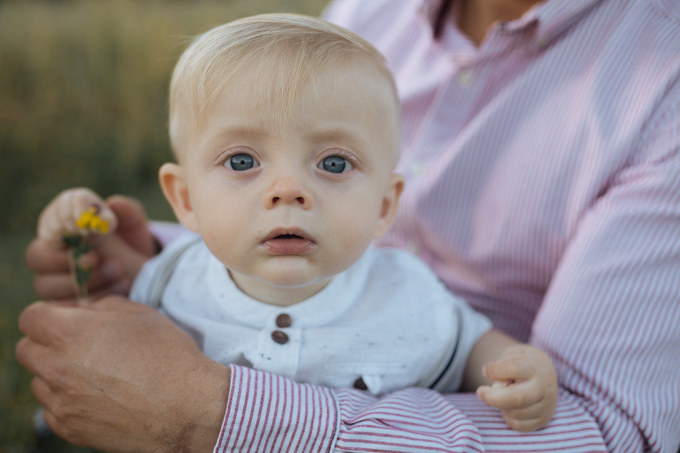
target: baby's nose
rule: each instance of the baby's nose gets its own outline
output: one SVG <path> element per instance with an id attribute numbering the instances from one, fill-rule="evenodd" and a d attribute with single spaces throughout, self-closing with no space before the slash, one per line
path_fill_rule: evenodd
<path id="1" fill-rule="evenodd" d="M 311 194 L 304 184 L 295 178 L 289 177 L 285 177 L 275 181 L 265 195 L 265 206 L 269 209 L 281 204 L 288 205 L 294 205 L 302 207 L 304 209 L 310 209 L 312 204 L 312 198 Z"/>

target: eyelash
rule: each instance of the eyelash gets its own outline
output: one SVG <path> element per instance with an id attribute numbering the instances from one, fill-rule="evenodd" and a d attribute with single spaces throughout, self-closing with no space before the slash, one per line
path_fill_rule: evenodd
<path id="1" fill-rule="evenodd" d="M 255 152 L 248 148 L 242 148 L 238 147 L 240 148 L 235 148 L 227 150 L 221 155 L 217 161 L 217 164 L 223 166 L 227 167 L 230 159 L 235 156 L 241 154 L 246 154 L 251 156 L 258 164 L 259 167 L 260 161 Z M 257 168 L 256 166 L 252 168 Z"/>
<path id="2" fill-rule="evenodd" d="M 337 148 L 326 154 L 322 154 L 317 164 L 317 168 L 321 162 L 328 157 L 334 156 L 338 156 L 343 158 L 347 160 L 352 166 L 355 169 L 360 167 L 360 163 L 357 160 L 353 154 L 340 148 Z"/>

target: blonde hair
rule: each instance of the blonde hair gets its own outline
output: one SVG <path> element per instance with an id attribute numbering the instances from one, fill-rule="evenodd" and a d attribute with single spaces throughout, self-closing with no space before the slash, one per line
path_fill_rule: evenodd
<path id="1" fill-rule="evenodd" d="M 399 103 L 393 78 L 381 54 L 364 39 L 345 29 L 317 18 L 292 14 L 265 14 L 241 19 L 216 27 L 197 37 L 183 53 L 174 70 L 170 86 L 170 136 L 173 149 L 177 154 L 177 137 L 180 126 L 178 112 L 182 109 L 188 109 L 193 115 L 192 127 L 196 128 L 205 112 L 209 110 L 232 76 L 248 71 L 253 72 L 253 77 L 268 76 L 270 85 L 267 91 L 273 103 L 271 112 L 280 120 L 284 119 L 300 89 L 313 77 L 333 64 L 337 65 L 358 59 L 369 63 L 388 84 L 393 96 L 398 121 Z"/>

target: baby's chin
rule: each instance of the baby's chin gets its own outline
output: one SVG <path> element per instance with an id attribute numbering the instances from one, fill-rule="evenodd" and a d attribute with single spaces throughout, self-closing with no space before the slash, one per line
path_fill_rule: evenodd
<path id="1" fill-rule="evenodd" d="M 320 285 L 324 286 L 331 281 L 335 274 L 329 275 L 326 274 L 322 275 L 315 274 L 311 275 L 308 273 L 296 271 L 293 268 L 288 270 L 276 272 L 269 272 L 258 275 L 252 275 L 251 277 L 263 286 L 271 287 L 271 289 L 290 290 L 297 290 L 312 286 L 317 287 Z"/>
<path id="2" fill-rule="evenodd" d="M 288 305 L 306 300 L 323 289 L 332 279 L 335 273 L 328 273 L 320 272 L 316 269 L 312 269 L 307 265 L 300 266 L 292 256 L 285 259 L 291 261 L 287 267 L 278 262 L 276 266 L 268 266 L 264 269 L 260 269 L 256 272 L 247 272 L 241 273 L 230 268 L 230 275 L 232 279 L 242 292 L 259 301 L 276 305 Z"/>

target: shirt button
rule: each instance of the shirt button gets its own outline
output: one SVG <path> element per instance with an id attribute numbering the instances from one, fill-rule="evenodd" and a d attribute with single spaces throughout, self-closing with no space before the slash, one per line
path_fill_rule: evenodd
<path id="1" fill-rule="evenodd" d="M 413 162 L 409 167 L 409 174 L 413 177 L 417 177 L 421 175 L 425 169 L 425 166 L 419 162 Z"/>
<path id="2" fill-rule="evenodd" d="M 278 330 L 272 332 L 271 336 L 274 342 L 275 342 L 282 345 L 288 342 L 289 340 L 288 336 L 283 332 Z"/>
<path id="3" fill-rule="evenodd" d="M 354 382 L 353 387 L 360 390 L 366 391 L 369 389 L 368 388 L 364 381 L 362 377 L 360 377 Z"/>
<path id="4" fill-rule="evenodd" d="M 468 69 L 464 69 L 459 72 L 458 77 L 458 81 L 459 85 L 463 88 L 465 88 L 469 87 L 472 83 L 474 79 L 474 75 L 472 70 Z"/>
<path id="5" fill-rule="evenodd" d="M 292 322 L 290 316 L 286 314 L 280 314 L 276 319 L 276 326 L 280 328 L 286 328 L 291 326 Z"/>

